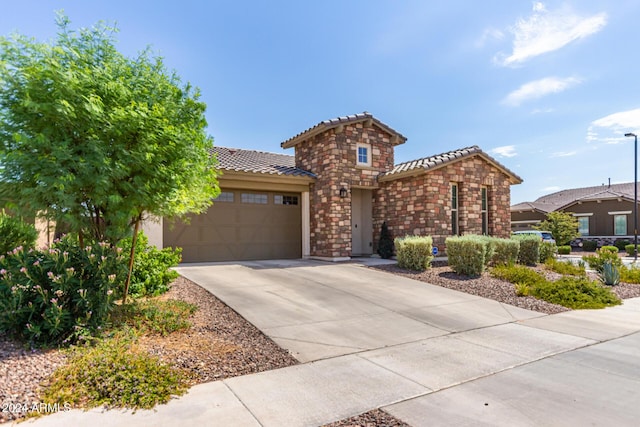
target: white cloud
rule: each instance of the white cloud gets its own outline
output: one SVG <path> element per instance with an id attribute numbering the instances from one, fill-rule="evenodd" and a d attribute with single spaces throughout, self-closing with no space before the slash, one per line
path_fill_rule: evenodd
<path id="1" fill-rule="evenodd" d="M 543 3 L 536 1 L 533 5 L 533 14 L 527 19 L 520 19 L 508 30 L 514 35 L 513 46 L 511 54 L 500 53 L 493 59 L 499 64 L 505 66 L 517 65 L 539 55 L 557 50 L 574 41 L 581 39 L 598 32 L 607 24 L 607 13 L 601 13 L 587 17 L 580 16 L 566 8 L 554 11 L 548 11 Z"/>
<path id="2" fill-rule="evenodd" d="M 551 158 L 562 157 L 568 157 L 573 156 L 577 154 L 577 151 L 568 151 L 566 152 L 555 152 L 550 155 Z"/>
<path id="3" fill-rule="evenodd" d="M 517 155 L 514 145 L 506 145 L 508 146 L 503 146 L 494 148 L 490 150 L 490 153 L 498 156 L 505 157 L 513 157 Z"/>
<path id="4" fill-rule="evenodd" d="M 485 29 L 481 37 L 475 42 L 475 47 L 479 48 L 483 47 L 488 41 L 495 40 L 500 40 L 504 38 L 504 32 L 495 28 L 491 27 L 486 29 Z"/>
<path id="5" fill-rule="evenodd" d="M 507 105 L 516 106 L 520 105 L 522 102 L 542 97 L 549 94 L 561 92 L 582 82 L 582 80 L 576 77 L 571 77 L 562 79 L 555 77 L 548 77 L 546 78 L 526 83 L 516 90 L 510 93 L 503 99 L 502 103 Z"/>
<path id="6" fill-rule="evenodd" d="M 587 142 L 593 142 L 600 141 L 609 144 L 617 144 L 629 141 L 629 138 L 623 136 L 626 133 L 635 133 L 640 135 L 640 108 L 614 113 L 593 121 L 587 130 Z"/>

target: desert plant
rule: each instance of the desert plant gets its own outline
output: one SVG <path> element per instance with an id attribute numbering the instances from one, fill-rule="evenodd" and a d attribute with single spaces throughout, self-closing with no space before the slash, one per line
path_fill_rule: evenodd
<path id="1" fill-rule="evenodd" d="M 551 259 L 555 257 L 558 251 L 558 249 L 555 243 L 542 241 L 540 245 L 539 252 L 539 263 L 545 263 L 549 259 Z"/>
<path id="2" fill-rule="evenodd" d="M 490 244 L 485 236 L 468 235 L 466 236 L 456 236 L 447 238 L 445 242 L 447 250 L 448 263 L 452 270 L 458 274 L 473 276 L 479 276 L 484 272 L 487 262 L 485 257 L 490 251 L 486 246 Z"/>
<path id="3" fill-rule="evenodd" d="M 517 262 L 520 245 L 520 241 L 515 239 L 508 239 L 494 238 L 494 251 L 492 259 L 492 265 L 505 265 L 514 264 Z"/>
<path id="4" fill-rule="evenodd" d="M 602 268 L 602 272 L 599 273 L 599 277 L 602 283 L 608 286 L 617 286 L 620 282 L 620 268 L 610 261 L 606 260 L 603 264 Z"/>
<path id="5" fill-rule="evenodd" d="M 629 267 L 623 265 L 620 269 L 621 278 L 619 279 L 623 282 L 628 283 L 640 284 L 640 267 L 633 264 Z"/>
<path id="6" fill-rule="evenodd" d="M 619 269 L 622 265 L 622 261 L 616 252 L 617 248 L 614 247 L 615 251 L 610 249 L 608 249 L 612 247 L 604 247 L 597 251 L 595 255 L 586 255 L 581 258 L 588 263 L 589 267 L 595 270 L 599 273 L 603 273 L 603 267 L 604 263 L 608 261 Z"/>
<path id="7" fill-rule="evenodd" d="M 554 282 L 545 281 L 537 284 L 531 290 L 531 294 L 537 298 L 573 309 L 596 309 L 621 304 L 621 300 L 609 289 L 603 287 L 596 282 L 590 280 L 585 277 L 576 277 L 566 276 Z"/>
<path id="8" fill-rule="evenodd" d="M 567 245 L 561 245 L 563 246 L 558 246 L 557 251 L 558 249 L 558 254 L 565 255 L 567 255 L 571 253 L 571 246 Z"/>
<path id="9" fill-rule="evenodd" d="M 597 247 L 597 241 L 591 240 L 583 240 L 582 243 L 582 248 L 584 251 L 591 252 L 596 251 Z"/>
<path id="10" fill-rule="evenodd" d="M 158 334 L 164 336 L 176 331 L 188 329 L 191 325 L 188 319 L 196 310 L 197 306 L 180 300 L 172 299 L 165 300 L 150 299 L 146 300 L 134 300 L 133 302 L 117 306 L 110 317 L 112 326 L 123 328 L 125 325 L 135 329 L 137 332 L 147 334 Z"/>
<path id="11" fill-rule="evenodd" d="M 0 213 L 0 255 L 6 254 L 16 248 L 19 247 L 26 249 L 34 248 L 38 233 L 34 226 L 23 221 L 22 219 L 8 215 L 3 209 Z"/>
<path id="12" fill-rule="evenodd" d="M 541 240 L 538 236 L 526 235 L 517 235 L 512 237 L 520 242 L 520 248 L 518 258 L 518 263 L 526 265 L 534 265 L 538 263 L 540 256 L 540 248 Z"/>
<path id="13" fill-rule="evenodd" d="M 541 274 L 532 269 L 522 265 L 505 265 L 501 266 L 496 266 L 490 270 L 492 276 L 516 284 L 532 287 L 538 284 L 546 281 L 545 277 Z"/>
<path id="14" fill-rule="evenodd" d="M 394 240 L 388 228 L 386 221 L 381 225 L 381 230 L 379 242 L 377 251 L 381 258 L 388 259 L 392 257 L 394 252 Z"/>
<path id="15" fill-rule="evenodd" d="M 417 271 L 422 271 L 430 267 L 430 264 L 433 258 L 432 253 L 433 249 L 431 236 L 406 236 L 402 238 L 396 238 L 394 242 L 395 244 L 396 255 L 399 267 Z"/>

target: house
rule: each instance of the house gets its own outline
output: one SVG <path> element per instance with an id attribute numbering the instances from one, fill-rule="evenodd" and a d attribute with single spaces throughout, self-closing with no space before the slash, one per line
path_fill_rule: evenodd
<path id="1" fill-rule="evenodd" d="M 386 221 L 393 235 L 432 235 L 435 244 L 442 252 L 445 238 L 451 235 L 473 233 L 507 237 L 510 233 L 510 186 L 522 182 L 520 178 L 476 146 L 469 147 L 398 164 L 393 163 L 395 147 L 406 142 L 406 137 L 367 112 L 324 121 L 280 143 L 282 148 L 294 150 L 294 155 L 279 154 L 220 147 L 214 148 L 222 175 L 219 179 L 221 194 L 205 214 L 191 216 L 189 222 L 173 224 L 168 221 L 145 224 L 151 241 L 159 246 L 179 246 L 183 248 L 183 261 L 192 262 L 310 257 L 329 260 L 346 260 L 353 256 L 366 256 L 376 253 L 381 224 Z"/>
<path id="2" fill-rule="evenodd" d="M 524 202 L 511 206 L 511 217 L 512 231 L 531 229 L 531 227 L 543 221 L 548 213 L 558 211 L 571 213 L 578 220 L 581 237 L 573 243 L 578 245 L 581 240 L 596 240 L 599 246 L 606 244 L 612 244 L 617 240 L 631 240 L 634 234 L 634 223 L 633 219 L 634 205 L 634 182 L 629 183 L 614 184 L 570 189 L 559 191 L 539 198 L 533 202 Z"/>

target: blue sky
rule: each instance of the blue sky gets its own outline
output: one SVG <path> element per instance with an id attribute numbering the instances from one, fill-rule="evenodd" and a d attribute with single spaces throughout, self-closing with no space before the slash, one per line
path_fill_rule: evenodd
<path id="1" fill-rule="evenodd" d="M 100 20 L 118 24 L 118 49 L 130 56 L 150 45 L 181 78 L 200 88 L 207 107 L 208 130 L 217 145 L 282 153 L 280 142 L 325 119 L 367 111 L 408 137 L 408 141 L 396 149 L 396 163 L 476 144 L 523 178 L 525 183 L 512 187 L 512 203 L 528 201 L 559 189 L 613 183 L 633 181 L 633 138 L 624 138 L 624 132 L 640 132 L 640 2 L 633 0 L 600 1 L 596 0 L 535 2 L 514 0 L 382 1 L 377 0 L 269 1 L 161 1 L 136 0 L 82 1 L 21 0 L 3 2 L 0 17 L 0 34 L 21 33 L 45 42 L 55 37 L 54 11 L 64 9 L 74 28 L 90 26 Z"/>

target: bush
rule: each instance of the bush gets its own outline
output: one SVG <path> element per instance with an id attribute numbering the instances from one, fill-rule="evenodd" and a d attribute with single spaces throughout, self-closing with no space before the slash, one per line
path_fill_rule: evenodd
<path id="1" fill-rule="evenodd" d="M 495 238 L 493 242 L 494 247 L 494 251 L 492 259 L 492 265 L 506 265 L 517 263 L 520 244 L 519 240 L 513 239 L 507 239 Z"/>
<path id="2" fill-rule="evenodd" d="M 429 236 L 404 236 L 406 237 L 394 239 L 395 245 L 396 255 L 399 267 L 417 271 L 422 271 L 430 267 L 430 264 L 433 258 L 432 253 L 432 238 Z"/>
<path id="3" fill-rule="evenodd" d="M 599 278 L 601 282 L 605 285 L 610 286 L 617 286 L 620 282 L 620 268 L 614 265 L 613 265 L 611 261 L 605 261 L 603 264 L 603 271 L 599 274 Z"/>
<path id="4" fill-rule="evenodd" d="M 181 257 L 181 248 L 165 248 L 161 250 L 149 245 L 147 236 L 142 232 L 140 232 L 137 239 L 133 270 L 129 290 L 129 294 L 134 297 L 147 296 L 156 296 L 166 292 L 169 288 L 169 284 L 179 276 L 177 272 L 170 268 L 179 264 Z M 121 247 L 125 256 L 130 254 L 132 239 L 129 237 L 121 241 L 117 246 Z"/>
<path id="5" fill-rule="evenodd" d="M 612 248 L 605 246 L 597 251 L 595 255 L 586 255 L 581 258 L 588 263 L 589 267 L 595 270 L 599 273 L 603 272 L 603 267 L 605 262 L 610 262 L 614 266 L 619 269 L 622 265 L 622 261 L 619 257 L 617 253 L 610 249 L 605 248 Z M 617 251 L 617 248 L 614 249 Z"/>
<path id="6" fill-rule="evenodd" d="M 7 256 L 0 256 L 0 330 L 14 337 L 29 340 L 34 344 L 65 343 L 81 339 L 102 325 L 113 306 L 115 297 L 113 290 L 124 280 L 126 273 L 125 264 L 117 250 L 104 243 L 95 244 L 81 249 L 73 239 L 67 238 L 54 244 L 46 251 L 15 249 Z"/>
<path id="7" fill-rule="evenodd" d="M 564 246 L 558 246 L 557 250 L 558 254 L 565 255 L 567 255 L 571 253 L 571 246 L 567 245 L 562 245 Z"/>
<path id="8" fill-rule="evenodd" d="M 385 259 L 389 259 L 393 256 L 394 248 L 394 241 L 392 236 L 385 221 L 381 226 L 381 230 L 380 237 L 378 245 L 378 251 L 377 251 L 381 258 Z"/>
<path id="9" fill-rule="evenodd" d="M 558 249 L 555 243 L 550 242 L 546 242 L 542 241 L 539 250 L 540 253 L 539 258 L 539 263 L 545 263 L 549 259 L 553 259 L 557 255 Z"/>
<path id="10" fill-rule="evenodd" d="M 637 250 L 637 246 L 636 248 L 634 248 L 634 244 L 628 244 L 630 245 L 626 245 L 625 248 L 624 248 L 628 256 L 635 256 Z"/>
<path id="11" fill-rule="evenodd" d="M 619 251 L 625 250 L 627 245 L 631 244 L 630 243 L 629 240 L 623 239 L 618 239 L 614 242 L 614 246 L 618 248 Z"/>
<path id="12" fill-rule="evenodd" d="M 29 249 L 34 248 L 38 233 L 34 226 L 26 223 L 19 218 L 10 216 L 3 210 L 0 214 L 0 255 L 6 254 L 16 248 L 21 247 L 24 249 Z"/>
<path id="13" fill-rule="evenodd" d="M 616 246 L 606 245 L 601 247 L 600 251 L 608 251 L 616 254 L 620 251 L 619 250 Z"/>
<path id="14" fill-rule="evenodd" d="M 510 265 L 508 266 L 498 266 L 491 269 L 491 275 L 497 278 L 519 285 L 523 285 L 529 287 L 533 287 L 540 283 L 546 282 L 545 277 L 541 274 L 530 268 L 520 265 Z"/>
<path id="15" fill-rule="evenodd" d="M 569 260 L 565 261 L 560 261 L 556 259 L 550 259 L 545 262 L 545 267 L 557 273 L 564 275 L 585 276 L 586 272 L 584 262 L 579 262 L 578 265 Z"/>
<path id="16" fill-rule="evenodd" d="M 589 280 L 583 276 L 579 278 L 567 276 L 553 282 L 549 282 L 539 283 L 531 289 L 531 295 L 549 302 L 557 304 L 574 309 L 594 309 L 621 304 L 621 300 L 612 292 L 608 289 L 601 286 L 596 282 Z"/>
<path id="17" fill-rule="evenodd" d="M 640 268 L 634 265 L 627 267 L 623 265 L 620 269 L 621 278 L 619 279 L 623 282 L 628 283 L 640 284 Z"/>
<path id="18" fill-rule="evenodd" d="M 538 263 L 540 258 L 540 248 L 541 240 L 538 236 L 524 235 L 517 235 L 512 237 L 520 242 L 520 249 L 518 259 L 518 263 L 526 265 L 534 265 Z"/>
<path id="19" fill-rule="evenodd" d="M 168 402 L 172 396 L 184 394 L 188 387 L 188 377 L 184 372 L 167 364 L 137 348 L 132 337 L 104 340 L 94 347 L 85 347 L 77 348 L 66 365 L 57 369 L 51 377 L 43 395 L 45 401 L 52 403 L 69 403 L 75 406 L 95 407 L 100 405 L 135 408 L 151 408 L 157 404 Z"/>
<path id="20" fill-rule="evenodd" d="M 489 244 L 488 239 L 483 236 L 470 235 L 468 236 L 456 236 L 447 238 L 445 242 L 449 266 L 458 274 L 472 276 L 478 276 L 483 273 L 488 262 L 485 258 L 490 251 L 487 247 Z"/>
<path id="21" fill-rule="evenodd" d="M 187 329 L 192 325 L 187 319 L 196 311 L 197 306 L 180 300 L 170 299 L 165 301 L 153 300 L 136 300 L 123 306 L 121 305 L 116 308 L 112 314 L 111 318 L 113 325 L 120 327 L 127 325 L 142 333 L 149 334 L 158 334 L 164 336 L 176 331 Z"/>
<path id="22" fill-rule="evenodd" d="M 583 240 L 582 243 L 582 248 L 584 251 L 591 252 L 595 251 L 597 248 L 597 242 L 593 240 Z"/>

